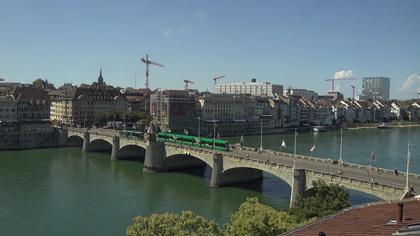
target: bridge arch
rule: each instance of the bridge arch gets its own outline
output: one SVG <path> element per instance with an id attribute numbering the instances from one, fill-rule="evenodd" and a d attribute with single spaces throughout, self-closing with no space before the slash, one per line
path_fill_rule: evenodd
<path id="1" fill-rule="evenodd" d="M 107 140 L 99 138 L 98 138 L 91 140 L 88 147 L 89 151 L 98 152 L 110 152 L 112 149 L 112 143 Z"/>
<path id="2" fill-rule="evenodd" d="M 294 185 L 293 184 L 293 171 L 291 168 L 279 166 L 273 167 L 270 163 L 266 162 L 251 163 L 245 162 L 231 161 L 233 160 L 224 159 L 223 165 L 224 167 L 222 174 L 222 178 L 226 173 L 228 174 L 234 169 L 242 168 L 259 170 L 270 174 L 279 178 L 290 186 Z"/>
<path id="3" fill-rule="evenodd" d="M 308 171 L 306 175 L 307 179 L 307 190 L 313 188 L 313 183 L 319 180 L 323 180 L 326 184 L 337 184 L 346 188 L 346 189 L 353 190 L 385 200 L 391 200 L 400 199 L 403 194 L 403 190 L 393 188 L 380 185 L 375 183 L 371 183 L 366 181 L 361 181 L 342 178 L 335 176 L 322 176 L 316 175 Z"/>
<path id="4" fill-rule="evenodd" d="M 119 148 L 118 156 L 121 158 L 127 158 L 144 159 L 146 151 L 147 150 L 143 147 L 139 145 L 133 144 L 127 144 Z"/>
<path id="5" fill-rule="evenodd" d="M 279 184 L 286 185 L 290 191 L 292 184 L 288 177 L 282 175 L 278 175 L 272 171 L 267 171 L 262 168 L 258 168 L 245 166 L 242 167 L 234 167 L 226 169 L 225 168 L 221 174 L 220 183 L 223 186 L 246 182 L 257 180 L 261 180 L 265 178 L 264 174 L 272 176 L 277 180 L 279 180 Z"/>
<path id="6" fill-rule="evenodd" d="M 175 168 L 173 169 L 178 169 L 183 166 L 186 168 L 189 168 L 193 167 L 206 165 L 212 168 L 213 162 L 212 164 L 213 161 L 208 158 L 202 157 L 180 152 L 181 153 L 172 153 L 164 159 L 164 164 L 166 168 L 170 169 Z"/>
<path id="7" fill-rule="evenodd" d="M 68 146 L 72 146 L 81 147 L 83 144 L 83 137 L 82 137 L 79 135 L 72 135 L 68 137 L 67 144 Z"/>

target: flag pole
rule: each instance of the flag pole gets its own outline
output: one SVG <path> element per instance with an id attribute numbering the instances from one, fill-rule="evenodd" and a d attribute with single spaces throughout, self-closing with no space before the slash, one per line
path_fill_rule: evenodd
<path id="1" fill-rule="evenodd" d="M 408 140 L 407 151 L 407 159 L 406 164 L 407 162 L 406 171 L 406 185 L 405 189 L 407 193 L 409 190 L 409 166 L 411 153 L 410 152 L 410 140 Z"/>
<path id="2" fill-rule="evenodd" d="M 340 146 L 340 152 L 339 161 L 340 165 L 343 165 L 344 163 L 342 155 L 343 153 L 343 129 L 341 126 L 341 131 Z"/>
<path id="3" fill-rule="evenodd" d="M 293 169 L 297 168 L 296 167 L 296 144 L 297 134 L 297 130 L 295 127 L 295 131 L 294 146 L 294 154 L 293 165 Z"/>

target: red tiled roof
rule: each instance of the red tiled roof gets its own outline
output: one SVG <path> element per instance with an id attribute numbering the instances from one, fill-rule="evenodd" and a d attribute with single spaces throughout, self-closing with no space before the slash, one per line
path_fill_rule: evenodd
<path id="1" fill-rule="evenodd" d="M 320 231 L 324 232 L 326 236 L 356 236 L 379 235 L 391 235 L 403 227 L 411 224 L 420 223 L 420 200 L 411 200 L 409 201 L 403 201 L 404 206 L 403 221 L 399 223 L 388 223 L 392 220 L 396 220 L 398 207 L 397 206 L 397 202 L 389 202 L 377 204 L 369 204 L 359 207 L 355 207 L 332 215 L 321 219 L 313 223 L 298 229 L 286 233 L 281 235 L 312 236 L 310 235 L 317 236 Z"/>

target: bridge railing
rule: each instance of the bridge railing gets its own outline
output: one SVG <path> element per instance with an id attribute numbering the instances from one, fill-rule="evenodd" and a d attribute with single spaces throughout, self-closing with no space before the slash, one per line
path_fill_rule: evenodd
<path id="1" fill-rule="evenodd" d="M 312 157 L 301 155 L 296 155 L 296 159 L 306 160 L 316 162 L 326 163 L 333 164 L 333 161 L 337 161 L 329 158 Z M 276 151 L 268 150 L 264 150 L 260 153 L 267 153 L 275 155 L 288 157 L 293 158 L 293 154 L 289 153 Z M 370 171 L 371 170 L 372 170 L 378 173 L 389 174 L 394 174 L 395 170 L 393 170 L 377 167 L 370 167 Z M 344 166 L 348 167 L 361 169 L 366 170 L 368 170 L 369 168 L 368 166 L 359 164 L 350 163 L 344 162 Z M 409 173 L 409 176 L 416 179 L 420 179 L 420 175 L 419 174 Z M 242 147 L 243 150 L 251 151 L 255 151 L 257 149 L 250 147 Z M 406 172 L 399 172 L 402 176 L 406 176 Z"/>
<path id="2" fill-rule="evenodd" d="M 333 174 L 329 173 L 329 174 L 311 170 L 306 170 L 309 172 L 313 173 L 315 177 L 320 177 L 325 178 L 323 177 L 328 177 L 341 180 L 339 181 L 342 182 L 347 182 L 352 183 L 363 184 L 371 186 L 379 186 L 383 189 L 387 188 L 390 189 L 395 192 L 400 192 L 398 191 L 404 190 L 404 186 L 400 186 L 402 187 L 400 188 L 386 184 L 381 184 L 374 182 L 376 183 L 371 182 L 367 180 L 351 178 L 352 177 L 347 177 L 342 175 L 338 175 L 334 173 Z"/>

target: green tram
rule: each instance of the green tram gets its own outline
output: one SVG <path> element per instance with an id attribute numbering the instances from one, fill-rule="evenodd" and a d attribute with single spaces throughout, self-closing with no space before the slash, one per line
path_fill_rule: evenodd
<path id="1" fill-rule="evenodd" d="M 229 149 L 229 142 L 225 140 L 208 138 L 204 137 L 200 137 L 180 134 L 172 133 L 159 132 L 157 137 L 158 141 L 168 142 L 175 143 L 188 146 L 198 147 L 210 149 L 213 149 L 221 151 L 228 151 Z"/>
<path id="2" fill-rule="evenodd" d="M 135 137 L 143 139 L 144 137 L 144 133 L 136 130 L 121 130 L 120 133 L 122 136 L 128 137 L 132 137 L 131 138 Z"/>

